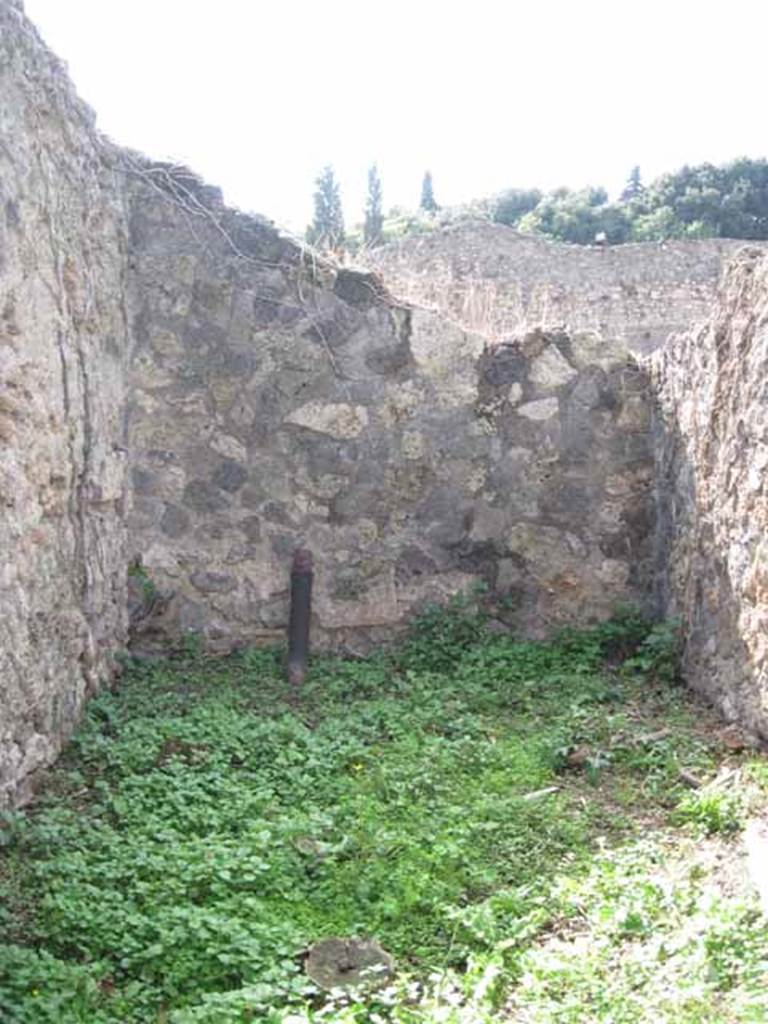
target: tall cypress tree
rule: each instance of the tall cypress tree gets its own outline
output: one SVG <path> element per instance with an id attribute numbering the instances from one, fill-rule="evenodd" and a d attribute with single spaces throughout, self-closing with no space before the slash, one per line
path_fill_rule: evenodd
<path id="1" fill-rule="evenodd" d="M 307 229 L 307 240 L 320 249 L 337 251 L 344 247 L 345 233 L 339 185 L 336 180 L 333 169 L 330 165 L 326 165 L 316 179 L 314 197 L 314 216 L 312 225 Z"/>
<path id="2" fill-rule="evenodd" d="M 621 194 L 620 198 L 622 202 L 630 202 L 641 198 L 645 191 L 645 187 L 642 183 L 640 170 L 640 166 L 633 167 L 624 189 Z"/>
<path id="3" fill-rule="evenodd" d="M 382 240 L 383 215 L 382 210 L 382 191 L 380 177 L 375 163 L 368 171 L 368 188 L 366 200 L 364 226 L 363 232 L 365 244 L 371 248 L 381 244 Z"/>
<path id="4" fill-rule="evenodd" d="M 420 204 L 420 208 L 429 213 L 435 213 L 439 208 L 434 196 L 432 174 L 428 169 L 425 173 L 422 183 Z"/>

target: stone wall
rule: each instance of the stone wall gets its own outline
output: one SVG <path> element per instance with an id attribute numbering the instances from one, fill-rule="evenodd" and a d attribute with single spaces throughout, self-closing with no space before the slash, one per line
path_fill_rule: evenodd
<path id="1" fill-rule="evenodd" d="M 754 252 L 738 257 L 711 326 L 679 337 L 644 369 L 628 350 L 653 348 L 667 331 L 704 317 L 730 242 L 590 249 L 556 246 L 487 224 L 410 241 L 399 250 L 376 253 L 397 298 L 374 275 L 328 264 L 263 221 L 225 208 L 220 195 L 189 172 L 118 150 L 100 138 L 56 58 L 46 51 L 15 0 L 0 0 L 0 804 L 26 797 L 36 770 L 52 760 L 76 721 L 85 698 L 112 674 L 114 652 L 126 643 L 129 564 L 133 637 L 141 648 L 158 649 L 198 634 L 214 650 L 279 639 L 285 631 L 290 553 L 301 544 L 317 559 L 314 629 L 316 643 L 355 650 L 392 635 L 426 604 L 482 585 L 496 624 L 541 637 L 554 626 L 603 618 L 622 601 L 651 602 L 655 565 L 660 604 L 688 622 L 688 677 L 732 716 L 765 733 L 765 647 L 766 287 L 768 267 Z M 661 399 L 655 431 L 650 426 L 653 403 L 649 372 Z"/>
<path id="2" fill-rule="evenodd" d="M 126 261 L 120 202 L 108 153 L 93 130 L 91 113 L 77 100 L 59 63 L 45 48 L 15 3 L 0 2 L 0 431 L 0 805 L 13 794 L 24 796 L 34 770 L 53 758 L 76 721 L 84 699 L 110 671 L 110 647 L 122 637 L 125 622 L 123 477 L 126 458 L 122 434 L 127 326 L 121 302 Z"/>
<path id="3" fill-rule="evenodd" d="M 134 562 L 134 632 L 144 646 L 175 643 L 192 632 L 214 649 L 278 638 L 285 628 L 289 555 L 299 543 L 311 547 L 317 559 L 315 632 L 318 643 L 358 646 L 390 635 L 424 604 L 484 583 L 497 615 L 537 635 L 558 623 L 607 614 L 616 601 L 647 593 L 650 464 L 647 382 L 620 346 L 598 348 L 592 335 L 531 332 L 517 342 L 494 347 L 430 312 L 396 304 L 374 277 L 327 265 L 262 221 L 225 209 L 218 193 L 187 172 L 114 149 L 95 133 L 91 113 L 77 101 L 61 67 L 11 0 L 0 0 L 3 143 L 0 380 L 0 533 L 3 555 L 0 601 L 0 800 L 23 797 L 35 770 L 53 758 L 77 719 L 83 700 L 112 672 L 112 657 L 126 636 L 126 570 Z"/>
<path id="4" fill-rule="evenodd" d="M 657 487 L 659 498 L 660 579 L 659 594 L 663 613 L 682 617 L 686 636 L 686 677 L 690 684 L 707 695 L 729 720 L 739 720 L 764 739 L 768 739 L 768 387 L 768 260 L 758 248 L 743 248 L 728 270 L 714 315 L 704 327 L 672 338 L 665 349 L 653 355 L 650 365 L 659 404 L 657 432 Z"/>
<path id="5" fill-rule="evenodd" d="M 743 243 L 726 240 L 676 241 L 597 247 L 566 245 L 523 234 L 505 226 L 476 220 L 370 251 L 365 258 L 369 266 L 381 272 L 393 294 L 400 299 L 435 308 L 464 326 L 498 342 L 541 325 L 558 326 L 569 331 L 589 330 L 627 345 L 633 352 L 648 353 L 660 346 L 669 335 L 708 318 L 724 263 Z"/>
<path id="6" fill-rule="evenodd" d="M 651 466 L 647 380 L 620 346 L 600 345 L 592 335 L 530 333 L 515 343 L 492 347 L 428 311 L 394 305 L 372 277 L 317 264 L 268 226 L 231 213 L 189 176 L 175 182 L 168 168 L 148 168 L 134 177 L 131 224 L 133 339 L 129 443 L 134 493 L 129 545 L 160 592 L 137 625 L 141 644 L 162 643 L 194 630 L 219 649 L 285 635 L 289 557 L 298 544 L 309 546 L 316 558 L 315 641 L 357 648 L 402 626 L 423 604 L 485 584 L 498 617 L 519 623 L 531 635 L 541 635 L 554 625 L 608 615 L 617 602 L 648 593 Z"/>

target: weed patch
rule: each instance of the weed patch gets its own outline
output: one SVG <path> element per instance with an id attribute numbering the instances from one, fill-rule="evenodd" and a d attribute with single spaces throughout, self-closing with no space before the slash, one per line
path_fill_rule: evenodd
<path id="1" fill-rule="evenodd" d="M 732 790 L 712 801 L 685 788 L 680 770 L 713 775 L 726 754 L 701 727 L 703 713 L 674 682 L 670 650 L 633 612 L 587 632 L 567 631 L 547 645 L 487 634 L 481 616 L 465 606 L 428 614 L 404 645 L 361 661 L 316 658 L 298 709 L 282 680 L 279 651 L 255 651 L 211 661 L 192 651 L 179 659 L 132 665 L 115 692 L 99 694 L 35 808 L 0 819 L 0 1018 L 14 1024 L 328 1022 L 616 1021 L 755 1020 L 767 932 L 747 889 L 736 899 L 713 888 L 706 873 L 692 878 L 661 870 L 701 833 L 725 844 L 740 826 L 740 796 Z M 302 971 L 302 956 L 321 937 L 371 936 L 395 957 L 399 973 L 390 985 L 366 994 L 320 992 Z M 759 790 L 766 772 L 753 760 L 749 785 Z M 706 1000 L 723 1013 L 701 1016 Z"/>

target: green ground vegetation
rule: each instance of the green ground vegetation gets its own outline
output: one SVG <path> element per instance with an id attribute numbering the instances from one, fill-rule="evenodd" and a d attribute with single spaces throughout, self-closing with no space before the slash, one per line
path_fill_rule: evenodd
<path id="1" fill-rule="evenodd" d="M 490 633 L 480 615 L 459 606 L 427 614 L 399 647 L 359 660 L 316 659 L 299 704 L 284 684 L 279 650 L 250 651 L 216 661 L 191 650 L 185 658 L 128 664 L 117 689 L 92 699 L 84 722 L 32 808 L 0 818 L 0 1019 L 9 1024 L 222 1024 L 251 1021 L 298 1024 L 480 1024 L 484 1022 L 742 1022 L 767 1020 L 768 927 L 743 871 L 739 848 L 742 823 L 763 804 L 768 770 L 759 755 L 726 747 L 718 722 L 682 688 L 677 677 L 678 631 L 666 625 L 652 629 L 631 611 L 600 627 L 564 633 L 546 645 Z M 302 971 L 302 956 L 312 941 L 330 935 L 374 937 L 397 958 L 398 974 L 387 986 L 365 993 L 319 992 Z"/>

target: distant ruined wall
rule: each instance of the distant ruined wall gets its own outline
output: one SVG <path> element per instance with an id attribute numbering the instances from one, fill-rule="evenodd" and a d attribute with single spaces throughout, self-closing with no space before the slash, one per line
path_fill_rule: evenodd
<path id="1" fill-rule="evenodd" d="M 383 274 L 391 291 L 398 299 L 432 307 L 491 339 L 503 340 L 541 325 L 573 331 L 588 330 L 626 345 L 633 352 L 643 354 L 658 348 L 671 333 L 686 329 L 708 317 L 725 261 L 744 243 L 718 239 L 600 246 L 567 245 L 524 234 L 502 225 L 474 220 L 367 252 L 366 263 Z"/>
<path id="2" fill-rule="evenodd" d="M 652 358 L 650 366 L 660 406 L 656 431 L 661 559 L 660 595 L 664 612 L 682 618 L 687 638 L 685 660 L 687 681 L 719 707 L 727 719 L 741 721 L 765 741 L 768 735 L 768 257 L 752 246 L 743 249 L 729 267 L 713 317 L 701 329 L 676 336 Z"/>
<path id="3" fill-rule="evenodd" d="M 220 649 L 285 635 L 291 551 L 301 542 L 316 556 L 315 640 L 325 645 L 358 647 L 389 635 L 425 604 L 484 583 L 498 615 L 541 637 L 554 625 L 606 616 L 621 600 L 642 600 L 649 589 L 651 463 L 648 382 L 621 347 L 598 344 L 593 336 L 531 333 L 516 343 L 488 349 L 483 338 L 462 331 L 429 312 L 397 306 L 368 275 L 318 265 L 269 227 L 226 211 L 211 192 L 198 195 L 191 180 L 177 186 L 161 168 L 136 177 L 131 220 L 133 339 L 129 441 L 134 495 L 129 547 L 162 593 L 138 628 L 141 644 L 165 643 L 192 630 Z"/>
<path id="4" fill-rule="evenodd" d="M 0 804 L 26 793 L 34 769 L 52 760 L 77 720 L 84 700 L 111 671 L 110 647 L 123 639 L 125 625 L 124 476 L 126 457 L 122 427 L 128 331 L 121 300 L 126 262 L 120 200 L 107 152 L 93 130 L 92 115 L 77 99 L 58 61 L 45 49 L 15 3 L 0 2 L 0 585 Z"/>

